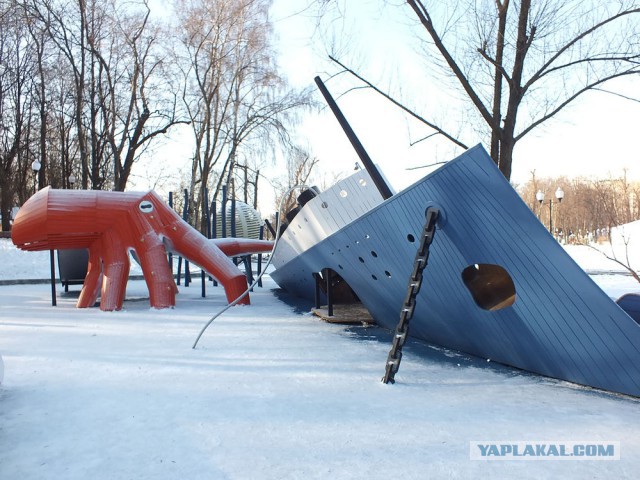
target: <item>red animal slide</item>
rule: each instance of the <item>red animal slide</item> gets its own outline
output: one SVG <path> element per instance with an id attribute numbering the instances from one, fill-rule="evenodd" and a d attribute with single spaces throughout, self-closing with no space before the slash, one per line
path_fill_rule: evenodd
<path id="1" fill-rule="evenodd" d="M 138 256 L 149 292 L 151 307 L 164 308 L 174 306 L 177 288 L 167 261 L 166 249 L 173 251 L 202 268 L 222 284 L 229 302 L 236 300 L 247 288 L 246 277 L 227 256 L 271 252 L 272 242 L 234 238 L 230 239 L 208 240 L 183 220 L 153 192 L 113 192 L 86 190 L 58 190 L 46 187 L 30 198 L 17 213 L 12 229 L 12 241 L 18 248 L 28 251 L 83 248 L 89 249 L 89 265 L 83 288 L 77 303 L 78 308 L 94 306 L 101 288 L 101 310 L 118 310 L 122 308 L 130 266 L 128 251 L 133 249 Z M 239 303 L 250 304 L 248 294 Z"/>

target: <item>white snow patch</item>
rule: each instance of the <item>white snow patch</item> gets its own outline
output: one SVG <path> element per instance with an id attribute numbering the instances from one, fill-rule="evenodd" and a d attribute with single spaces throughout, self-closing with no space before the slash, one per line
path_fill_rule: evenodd
<path id="1" fill-rule="evenodd" d="M 196 351 L 190 348 L 201 327 L 226 302 L 221 288 L 208 287 L 207 298 L 201 298 L 198 278 L 190 288 L 181 287 L 176 309 L 150 310 L 144 281 L 129 281 L 124 311 L 116 312 L 74 308 L 79 286 L 66 295 L 59 292 L 58 307 L 51 307 L 48 284 L 0 286 L 0 351 L 4 357 L 5 375 L 0 390 L 0 478 L 5 479 L 281 479 L 568 478 L 632 478 L 640 468 L 640 403 L 632 399 L 596 391 L 518 371 L 417 342 L 409 343 L 395 386 L 380 383 L 390 343 L 390 333 L 378 328 L 351 328 L 323 323 L 313 316 L 301 314 L 274 296 L 274 283 L 267 277 L 264 288 L 255 288 L 251 306 L 232 308 L 210 326 Z M 620 461 L 578 461 L 479 462 L 470 460 L 470 441 L 505 441 L 575 441 L 620 442 L 622 455 Z M 19 253 L 3 240 L 0 244 L 0 279 L 49 277 L 49 252 Z M 637 283 L 623 275 L 597 275 L 597 282 L 608 276 L 611 289 L 637 289 Z"/>

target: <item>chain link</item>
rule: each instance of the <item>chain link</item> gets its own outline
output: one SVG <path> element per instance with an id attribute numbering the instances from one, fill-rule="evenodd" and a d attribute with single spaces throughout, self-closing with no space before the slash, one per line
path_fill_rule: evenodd
<path id="1" fill-rule="evenodd" d="M 407 339 L 409 327 L 409 323 L 413 316 L 416 305 L 416 298 L 420 290 L 423 279 L 423 272 L 428 263 L 429 249 L 435 235 L 436 229 L 436 224 L 439 214 L 439 210 L 430 206 L 426 212 L 426 221 L 421 236 L 420 244 L 415 257 L 413 269 L 408 283 L 407 292 L 400 314 L 400 319 L 393 336 L 392 346 L 387 358 L 385 374 L 381 381 L 386 384 L 395 382 L 394 378 L 399 369 L 400 364 L 402 357 L 402 349 Z"/>

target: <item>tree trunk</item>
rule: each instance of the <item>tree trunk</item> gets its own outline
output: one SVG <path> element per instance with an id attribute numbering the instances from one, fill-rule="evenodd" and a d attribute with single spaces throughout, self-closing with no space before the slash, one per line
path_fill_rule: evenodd
<path id="1" fill-rule="evenodd" d="M 13 190 L 10 185 L 10 176 L 4 172 L 0 185 L 0 190 L 1 194 L 0 201 L 0 210 L 2 217 L 2 231 L 10 231 L 11 227 L 10 218 L 12 208 Z"/>
<path id="2" fill-rule="evenodd" d="M 502 115 L 501 108 L 503 84 L 503 74 L 500 67 L 503 63 L 505 42 L 505 34 L 507 22 L 507 15 L 509 7 L 509 0 L 505 0 L 501 4 L 498 0 L 496 4 L 498 11 L 498 28 L 496 42 L 496 55 L 494 71 L 494 92 L 492 114 L 492 118 L 493 122 L 490 126 L 491 130 L 491 143 L 490 154 L 496 164 L 499 164 L 500 160 L 501 126 Z"/>

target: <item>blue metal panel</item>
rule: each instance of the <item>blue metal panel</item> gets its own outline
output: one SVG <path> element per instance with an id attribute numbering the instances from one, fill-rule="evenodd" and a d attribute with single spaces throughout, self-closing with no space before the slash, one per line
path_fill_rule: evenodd
<path id="1" fill-rule="evenodd" d="M 616 302 L 622 309 L 638 323 L 640 324 L 640 295 L 633 293 L 628 293 L 619 298 Z"/>
<path id="2" fill-rule="evenodd" d="M 280 286 L 298 295 L 312 298 L 314 290 L 312 273 L 328 267 L 339 273 L 357 294 L 379 324 L 392 329 L 397 323 L 427 206 L 438 205 L 443 213 L 435 239 L 411 326 L 411 334 L 426 341 L 548 376 L 612 391 L 640 396 L 640 326 L 611 300 L 566 253 L 541 224 L 506 181 L 484 149 L 476 146 L 438 170 L 376 207 L 276 270 L 272 275 Z M 471 264 L 499 264 L 509 273 L 516 287 L 516 300 L 512 306 L 496 311 L 485 311 L 476 304 L 461 277 L 461 272 Z"/>

